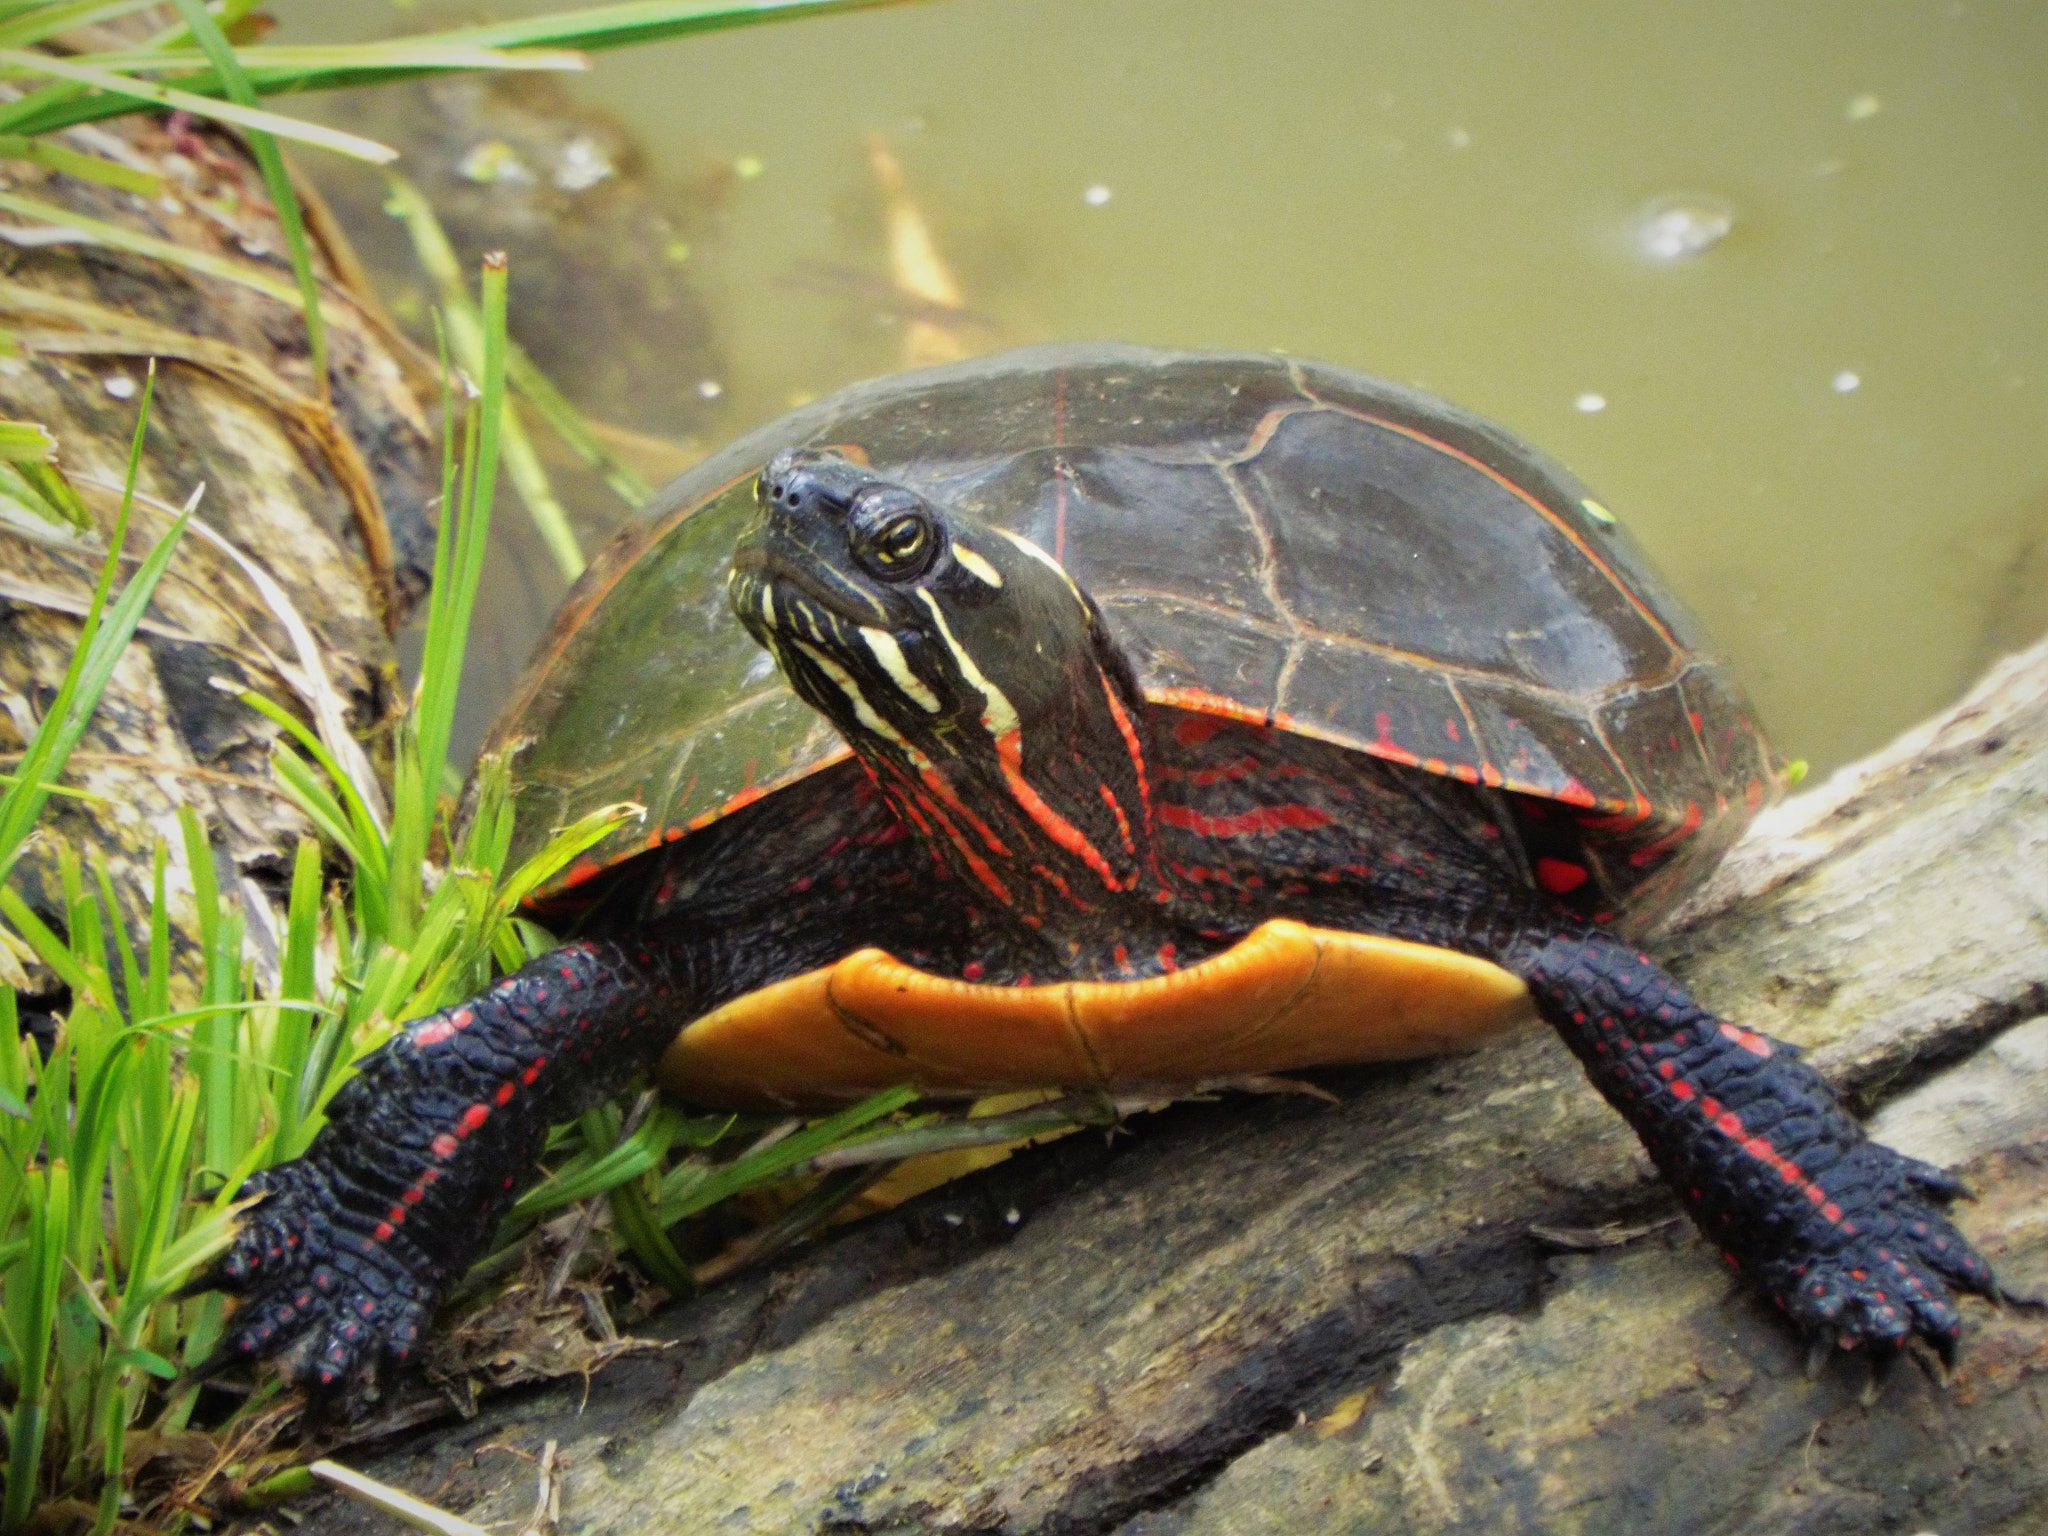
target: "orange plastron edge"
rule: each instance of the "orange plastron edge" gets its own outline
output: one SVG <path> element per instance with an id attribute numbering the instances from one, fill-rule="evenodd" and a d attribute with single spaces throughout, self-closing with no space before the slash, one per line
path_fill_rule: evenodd
<path id="1" fill-rule="evenodd" d="M 691 1022 L 670 1046 L 657 1067 L 662 1085 L 693 1100 L 737 1108 L 824 1107 L 909 1081 L 942 1096 L 974 1096 L 1013 1089 L 1167 1084 L 1332 1065 L 1425 1057 L 1466 1049 L 1533 1016 L 1523 982 L 1489 962 L 1431 946 L 1277 920 L 1266 921 L 1231 949 L 1185 969 L 1133 982 L 1077 982 L 1025 987 L 995 986 L 930 975 L 872 947 L 749 994 Z"/>

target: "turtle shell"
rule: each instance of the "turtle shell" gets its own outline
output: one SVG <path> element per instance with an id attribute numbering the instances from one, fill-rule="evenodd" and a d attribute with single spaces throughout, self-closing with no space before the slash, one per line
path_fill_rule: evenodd
<path id="1" fill-rule="evenodd" d="M 772 452 L 787 446 L 836 446 L 936 501 L 1030 538 L 1057 557 L 1096 599 L 1150 699 L 1182 709 L 1253 720 L 1568 809 L 1620 919 L 1649 917 L 1722 851 L 1780 780 L 1736 681 L 1612 516 L 1570 474 L 1499 428 L 1428 395 L 1344 369 L 1271 354 L 1176 353 L 1121 346 L 1055 344 L 853 386 L 755 431 L 679 478 L 596 560 L 565 602 L 488 745 L 524 744 L 515 759 L 516 859 L 556 827 L 607 803 L 634 799 L 649 811 L 558 878 L 556 893 L 847 756 L 832 728 L 795 696 L 728 609 L 724 577 L 739 532 L 754 515 L 753 478 Z"/>

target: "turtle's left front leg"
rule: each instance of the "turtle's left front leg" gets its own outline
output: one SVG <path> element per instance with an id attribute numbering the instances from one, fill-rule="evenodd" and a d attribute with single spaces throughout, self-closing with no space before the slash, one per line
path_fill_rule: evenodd
<path id="1" fill-rule="evenodd" d="M 1629 1121 L 1703 1233 L 1811 1335 L 1889 1356 L 1917 1333 L 1952 1362 L 1962 1330 L 1951 1290 L 1998 1298 L 2002 1292 L 1990 1268 L 1941 1210 L 1966 1189 L 1952 1175 L 1870 1140 L 1827 1083 L 1791 1046 L 1715 1016 L 1646 956 L 1598 928 L 1562 924 L 1549 932 L 1524 932 L 1500 962 L 1526 979 L 1540 1011 L 1577 1055 L 1597 1088 Z"/>

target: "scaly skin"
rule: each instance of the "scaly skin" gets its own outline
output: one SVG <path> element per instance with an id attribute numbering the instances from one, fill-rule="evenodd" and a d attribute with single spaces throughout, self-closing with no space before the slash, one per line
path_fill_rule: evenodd
<path id="1" fill-rule="evenodd" d="M 540 1155 L 549 1126 L 644 1069 L 673 1036 L 674 954 L 659 945 L 585 942 L 552 951 L 467 1003 L 415 1021 L 372 1056 L 328 1105 L 329 1121 L 303 1159 L 256 1175 L 241 1192 L 264 1196 L 206 1283 L 246 1298 L 208 1370 L 280 1353 L 287 1376 L 320 1398 L 367 1396 L 374 1376 L 408 1361 L 439 1300 L 509 1209 Z"/>
<path id="2" fill-rule="evenodd" d="M 1952 1364 L 1962 1331 L 1950 1290 L 2000 1297 L 1994 1274 L 1939 1209 L 1967 1191 L 1952 1175 L 1874 1142 L 1841 1106 L 1828 1083 L 1788 1045 L 1712 1015 L 1647 957 L 1599 930 L 1574 926 L 1522 938 L 1500 960 L 1527 980 L 1541 1012 L 1578 1056 L 1596 1087 L 1630 1123 L 1702 1232 L 1811 1336 L 1892 1355 L 1917 1333 Z"/>

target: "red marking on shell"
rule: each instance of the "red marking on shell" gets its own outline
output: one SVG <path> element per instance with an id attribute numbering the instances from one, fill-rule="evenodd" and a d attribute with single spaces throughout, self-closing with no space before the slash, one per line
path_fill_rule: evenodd
<path id="1" fill-rule="evenodd" d="M 718 814 L 722 815 L 732 813 L 765 797 L 766 790 L 758 786 L 748 785 L 728 799 L 721 807 Z"/>
<path id="2" fill-rule="evenodd" d="M 1565 895 L 1585 884 L 1590 877 L 1588 871 L 1578 863 L 1549 857 L 1542 857 L 1536 861 L 1536 874 L 1539 885 L 1546 891 L 1555 895 Z"/>
<path id="3" fill-rule="evenodd" d="M 1120 968 L 1128 968 L 1128 952 L 1125 946 L 1118 944 L 1113 947 L 1112 954 L 1113 961 Z"/>
<path id="4" fill-rule="evenodd" d="M 1455 719 L 1447 718 L 1445 724 L 1446 734 L 1449 740 L 1456 742 L 1462 739 L 1460 729 Z"/>
<path id="5" fill-rule="evenodd" d="M 1641 867 L 1655 860 L 1698 830 L 1703 820 L 1703 814 L 1697 801 L 1688 800 L 1684 819 L 1679 827 L 1665 836 L 1632 852 L 1629 856 L 1631 865 Z"/>
<path id="6" fill-rule="evenodd" d="M 980 982 L 985 974 L 985 969 L 982 963 L 978 961 L 970 961 L 962 969 L 962 975 L 965 980 L 972 982 Z"/>
<path id="7" fill-rule="evenodd" d="M 1453 778 L 1466 783 L 1476 783 L 1480 780 L 1478 770 L 1467 764 L 1452 764 L 1449 771 Z"/>
<path id="8" fill-rule="evenodd" d="M 586 882 L 602 873 L 606 866 L 586 855 L 574 860 L 566 872 L 562 883 L 564 888 L 570 888 Z"/>
<path id="9" fill-rule="evenodd" d="M 1760 781 L 1752 779 L 1745 787 L 1744 796 L 1747 807 L 1753 812 L 1760 808 L 1764 797 L 1764 786 Z"/>
<path id="10" fill-rule="evenodd" d="M 1169 942 L 1160 946 L 1156 952 L 1156 959 L 1164 971 L 1171 972 L 1179 969 L 1176 946 Z"/>
<path id="11" fill-rule="evenodd" d="M 1294 803 L 1285 803 L 1273 806 L 1257 807 L 1242 813 L 1211 818 L 1184 806 L 1167 805 L 1160 807 L 1160 818 L 1169 824 L 1207 837 L 1224 838 L 1275 832 L 1287 828 L 1313 829 L 1328 825 L 1333 818 L 1319 809 Z"/>
<path id="12" fill-rule="evenodd" d="M 1252 708 L 1232 699 L 1198 688 L 1180 687 L 1149 689 L 1146 696 L 1155 702 L 1186 710 L 1195 711 L 1258 726 L 1276 726 L 1285 730 L 1294 730 L 1293 717 L 1283 712 L 1271 712 Z"/>
<path id="13" fill-rule="evenodd" d="M 1444 759 L 1432 757 L 1424 760 L 1422 766 L 1427 771 L 1440 776 L 1447 774 L 1448 766 Z"/>
<path id="14" fill-rule="evenodd" d="M 1598 804 L 1597 799 L 1587 787 L 1574 776 L 1567 776 L 1563 787 L 1556 792 L 1555 798 L 1571 805 L 1590 808 Z"/>
<path id="15" fill-rule="evenodd" d="M 1694 732 L 1698 733 L 1703 727 L 1703 716 L 1697 711 L 1688 711 L 1688 719 Z"/>
<path id="16" fill-rule="evenodd" d="M 453 1156 L 457 1148 L 457 1137 L 450 1133 L 444 1132 L 437 1135 L 431 1144 L 431 1150 L 437 1157 L 445 1159 Z"/>

